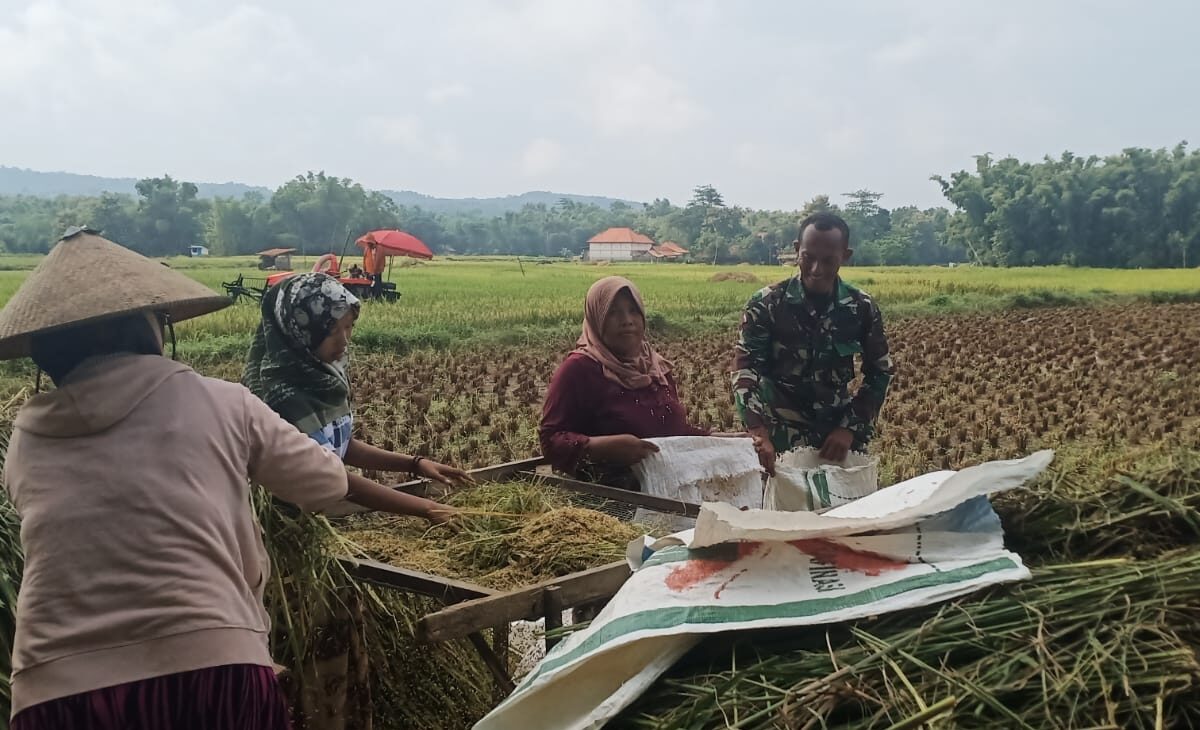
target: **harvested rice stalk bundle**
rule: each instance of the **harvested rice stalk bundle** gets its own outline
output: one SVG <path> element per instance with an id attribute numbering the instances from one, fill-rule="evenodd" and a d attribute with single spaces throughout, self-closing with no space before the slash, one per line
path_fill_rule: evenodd
<path id="1" fill-rule="evenodd" d="M 0 496 L 0 718 L 8 718 L 11 708 L 11 660 L 15 630 L 15 617 L 17 596 L 23 571 L 23 554 L 20 541 L 20 522 L 15 510 L 3 492 Z M 0 471 L 3 471 L 3 460 L 8 444 L 9 427 L 6 423 L 0 432 Z"/>
<path id="2" fill-rule="evenodd" d="M 884 728 L 907 721 L 938 702 L 954 697 L 953 728 L 1128 728 L 1195 727 L 1200 721 L 1200 668 L 1195 655 L 1200 617 L 1200 550 L 1166 554 L 1152 561 L 1112 560 L 1046 567 L 1036 571 L 1030 582 L 995 588 L 945 604 L 807 632 L 743 634 L 707 639 L 609 727 L 663 730 L 670 728 Z"/>
<path id="3" fill-rule="evenodd" d="M 456 517 L 453 531 L 447 528 L 431 530 L 431 533 L 451 533 L 442 540 L 443 548 L 455 562 L 466 567 L 474 574 L 486 573 L 505 567 L 513 562 L 514 553 L 510 536 L 520 528 L 521 518 L 485 516 L 467 514 Z"/>
<path id="4" fill-rule="evenodd" d="M 561 501 L 555 493 L 528 482 L 511 482 L 482 485 L 455 493 L 447 501 L 463 511 L 456 519 L 453 531 L 443 528 L 430 531 L 429 537 L 440 538 L 453 560 L 468 567 L 474 574 L 497 571 L 512 563 L 514 557 L 509 536 L 521 529 L 527 515 L 545 513 L 560 505 Z"/>
<path id="5" fill-rule="evenodd" d="M 466 640 L 429 645 L 416 643 L 413 638 L 418 618 L 444 607 L 434 599 L 391 591 L 377 591 L 377 601 L 367 608 L 379 626 L 393 626 L 392 636 L 374 636 L 375 646 L 370 648 L 372 679 L 372 702 L 375 730 L 454 730 L 472 726 L 491 706 L 494 691 L 491 678 L 482 667 L 474 650 Z"/>
<path id="6" fill-rule="evenodd" d="M 514 537 L 512 543 L 516 563 L 531 570 L 536 574 L 547 577 L 564 575 L 622 559 L 629 542 L 642 534 L 641 530 L 602 513 L 582 508 L 568 507 L 551 511 L 530 520 Z"/>
<path id="7" fill-rule="evenodd" d="M 256 506 L 273 566 L 272 581 L 266 586 L 266 604 L 273 623 L 272 650 L 276 660 L 290 669 L 286 684 L 297 730 L 319 726 L 332 716 L 345 717 L 347 730 L 365 725 L 373 714 L 375 728 L 453 728 L 467 726 L 490 708 L 491 678 L 466 642 L 450 642 L 427 648 L 417 645 L 412 628 L 418 617 L 436 608 L 426 599 L 371 587 L 351 580 L 333 556 L 352 552 L 351 546 L 324 517 L 303 514 L 258 492 Z M 328 693 L 329 687 L 345 687 L 345 692 Z"/>
<path id="8" fill-rule="evenodd" d="M 493 589 L 503 591 L 520 589 L 538 582 L 544 578 L 536 574 L 526 567 L 517 565 L 509 565 L 492 572 L 481 575 L 474 579 L 480 584 Z"/>
<path id="9" fill-rule="evenodd" d="M 558 491 L 525 482 L 486 484 L 454 494 L 451 501 L 462 510 L 452 529 L 442 526 L 430 528 L 422 521 L 380 516 L 356 517 L 343 522 L 342 535 L 357 548 L 357 553 L 398 566 L 469 580 L 497 589 L 509 589 L 621 559 L 629 541 L 641 534 L 641 530 L 597 511 L 568 506 L 570 501 Z"/>
<path id="10" fill-rule="evenodd" d="M 342 533 L 355 547 L 354 554 L 403 568 L 441 575 L 445 575 L 456 569 L 454 562 L 444 551 L 430 549 L 428 541 L 421 533 L 401 530 L 393 530 L 385 527 L 376 529 L 365 529 Z"/>
<path id="11" fill-rule="evenodd" d="M 338 531 L 347 544 L 349 554 L 383 562 L 400 567 L 441 575 L 473 578 L 489 569 L 476 567 L 462 557 L 473 557 L 466 551 L 452 549 L 457 534 L 446 528 L 432 528 L 422 519 L 372 515 L 355 517 L 339 522 Z M 473 539 L 469 534 L 462 539 L 469 540 Z"/>
<path id="12" fill-rule="evenodd" d="M 11 660 L 15 630 L 16 601 L 23 569 L 23 555 L 20 544 L 20 525 L 15 510 L 5 497 L 0 496 L 0 578 L 0 717 L 7 717 L 11 708 L 11 689 L 9 681 L 11 673 Z"/>
<path id="13" fill-rule="evenodd" d="M 1077 452 L 1051 466 L 1049 473 L 1026 489 L 999 496 L 996 505 L 1006 524 L 1006 543 L 1031 562 L 1116 556 L 1148 556 L 1200 542 L 1200 452 L 1159 447 L 1115 454 L 1107 450 L 1095 449 Z"/>
<path id="14" fill-rule="evenodd" d="M 487 483 L 456 492 L 447 498 L 447 503 L 462 509 L 470 509 L 509 514 L 529 514 L 542 513 L 569 504 L 561 491 L 551 489 L 526 481 L 505 482 Z"/>

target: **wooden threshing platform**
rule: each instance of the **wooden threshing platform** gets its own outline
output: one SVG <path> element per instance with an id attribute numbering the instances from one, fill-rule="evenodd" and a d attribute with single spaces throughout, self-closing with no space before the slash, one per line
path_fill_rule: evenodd
<path id="1" fill-rule="evenodd" d="M 498 697 L 505 697 L 515 688 L 507 666 L 509 623 L 545 619 L 547 650 L 558 640 L 550 632 L 562 626 L 562 613 L 569 608 L 591 610 L 604 603 L 618 591 L 632 573 L 624 560 L 507 591 L 498 591 L 469 582 L 403 568 L 378 561 L 339 556 L 338 560 L 353 577 L 390 589 L 431 597 L 441 602 L 445 607 L 418 620 L 417 639 L 423 643 L 436 643 L 465 637 L 470 641 L 494 677 Z M 566 491 L 581 498 L 580 506 L 602 509 L 606 503 L 633 509 L 640 507 L 666 513 L 696 517 L 700 506 L 563 477 L 551 473 L 541 457 L 470 470 L 470 474 L 479 482 L 519 479 Z M 423 497 L 440 498 L 452 491 L 423 479 L 398 484 L 395 489 Z M 370 512 L 347 501 L 326 513 L 333 518 Z M 493 639 L 489 645 L 483 631 L 491 630 Z"/>

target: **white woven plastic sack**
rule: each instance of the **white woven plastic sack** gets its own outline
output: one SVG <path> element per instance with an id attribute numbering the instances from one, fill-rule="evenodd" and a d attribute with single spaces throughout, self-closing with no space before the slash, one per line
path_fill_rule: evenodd
<path id="1" fill-rule="evenodd" d="M 846 504 L 879 490 L 878 460 L 861 453 L 850 452 L 841 465 L 827 462 L 820 457 L 817 449 L 806 447 L 787 452 L 777 458 L 774 477 L 768 477 L 763 508 L 781 511 L 818 511 Z"/>
<path id="2" fill-rule="evenodd" d="M 759 508 L 763 507 L 761 469 L 751 438 L 700 437 L 686 436 L 646 439 L 658 446 L 660 450 L 635 465 L 633 471 L 645 494 L 687 503 L 722 502 L 738 508 Z M 633 518 L 636 523 L 662 527 L 673 532 L 694 527 L 695 519 L 646 509 L 639 509 Z"/>
<path id="3" fill-rule="evenodd" d="M 512 695 L 475 726 L 476 730 L 597 730 L 645 691 L 703 635 L 718 632 L 830 624 L 940 602 L 989 586 L 1030 577 L 1019 556 L 1005 549 L 1000 523 L 983 495 L 1016 487 L 1037 475 L 1050 463 L 1052 452 L 1041 452 L 1020 460 L 991 462 L 957 472 L 936 472 L 903 482 L 821 515 L 808 512 L 744 511 L 719 503 L 705 504 L 696 530 L 653 541 L 635 540 L 627 554 L 635 572 L 592 623 L 561 641 L 519 685 Z"/>
<path id="4" fill-rule="evenodd" d="M 958 472 L 946 471 L 935 472 L 882 489 L 856 501 L 821 513 L 756 510 L 743 511 L 718 503 L 704 504 L 687 546 L 697 548 L 735 541 L 783 541 L 852 535 L 868 531 L 893 530 L 950 510 L 973 498 L 1017 487 L 1050 464 L 1054 451 L 1042 450 L 1022 459 L 993 461 L 966 468 Z"/>

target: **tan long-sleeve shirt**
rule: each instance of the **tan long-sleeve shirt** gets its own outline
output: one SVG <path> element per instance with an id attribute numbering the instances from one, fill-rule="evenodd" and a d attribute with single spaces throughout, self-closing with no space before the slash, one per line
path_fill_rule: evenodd
<path id="1" fill-rule="evenodd" d="M 90 359 L 74 371 L 60 389 L 29 399 L 16 418 L 5 465 L 5 485 L 20 516 L 25 568 L 18 603 L 12 679 L 13 711 L 69 695 L 166 674 L 237 663 L 271 666 L 267 640 L 270 622 L 261 602 L 270 567 L 250 501 L 250 480 L 307 510 L 320 510 L 347 495 L 347 475 L 339 459 L 280 418 L 240 385 L 202 377 L 187 367 L 159 356 L 122 355 Z"/>

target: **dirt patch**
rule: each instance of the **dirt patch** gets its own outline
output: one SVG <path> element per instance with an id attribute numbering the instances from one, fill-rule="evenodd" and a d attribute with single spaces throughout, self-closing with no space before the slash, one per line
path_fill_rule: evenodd
<path id="1" fill-rule="evenodd" d="M 731 281 L 743 283 L 756 283 L 760 281 L 755 275 L 749 272 L 720 272 L 711 276 L 709 281 L 714 282 L 718 282 Z"/>

